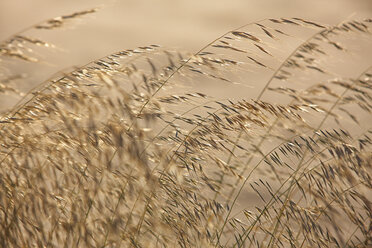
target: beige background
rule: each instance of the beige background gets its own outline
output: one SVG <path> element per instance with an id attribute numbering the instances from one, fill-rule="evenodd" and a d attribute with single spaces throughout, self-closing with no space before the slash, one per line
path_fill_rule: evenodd
<path id="1" fill-rule="evenodd" d="M 196 50 L 223 33 L 238 26 L 266 18 L 289 17 L 300 17 L 315 21 L 331 24 L 337 23 L 352 15 L 356 17 L 372 17 L 372 0 L 366 0 L 228 0 L 115 0 L 27 0 L 0 0 L 0 41 L 28 26 L 43 20 L 85 9 L 98 6 L 104 6 L 94 17 L 86 18 L 83 23 L 71 30 L 60 32 L 54 32 L 51 40 L 65 51 L 56 63 L 58 68 L 63 68 L 67 66 L 84 64 L 89 61 L 119 50 L 151 44 L 158 44 L 168 47 L 177 48 L 192 52 Z"/>
<path id="2" fill-rule="evenodd" d="M 57 71 L 71 71 L 74 66 L 80 66 L 97 59 L 121 50 L 134 48 L 151 44 L 156 44 L 186 52 L 194 52 L 226 32 L 245 24 L 258 21 L 267 18 L 298 17 L 326 24 L 336 24 L 347 19 L 358 18 L 372 18 L 372 0 L 215 0 L 75 0 L 0 0 L 0 42 L 22 30 L 41 21 L 95 7 L 101 7 L 100 11 L 75 22 L 63 29 L 31 32 L 27 33 L 30 37 L 36 37 L 56 45 L 57 49 L 44 50 L 39 54 L 44 63 L 22 63 L 12 62 L 5 65 L 15 73 L 27 73 L 27 83 L 15 82 L 25 92 L 49 78 L 54 77 Z M 366 65 L 371 64 L 372 49 L 369 43 L 363 45 L 360 41 L 355 39 L 347 41 L 355 48 L 349 53 L 352 57 L 344 59 L 344 63 L 339 63 L 334 66 L 342 76 L 353 77 L 360 74 Z M 224 90 L 220 85 L 219 92 L 224 96 L 229 91 L 229 97 L 247 93 L 238 86 L 234 87 L 229 86 Z M 262 73 L 257 75 L 248 74 L 253 87 L 271 77 L 271 73 Z M 20 100 L 11 95 L 0 97 L 0 109 L 5 109 Z M 285 48 L 285 42 L 276 44 L 275 48 L 283 50 L 282 61 L 296 46 Z M 256 90 L 247 92 L 253 96 L 257 95 Z M 333 68 L 331 64 L 327 62 L 326 67 Z M 312 34 L 303 35 L 304 40 Z"/>

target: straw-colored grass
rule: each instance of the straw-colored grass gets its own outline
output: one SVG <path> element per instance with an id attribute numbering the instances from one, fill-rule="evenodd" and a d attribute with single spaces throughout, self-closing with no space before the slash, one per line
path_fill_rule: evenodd
<path id="1" fill-rule="evenodd" d="M 26 63 L 38 63 L 41 59 L 33 48 L 53 49 L 53 44 L 27 35 L 27 31 L 52 32 L 77 18 L 97 11 L 89 10 L 48 20 L 17 33 L 0 44 L 1 81 L 0 88 L 1 97 L 20 100 L 13 107 L 3 110 L 0 121 L 0 247 L 300 247 L 371 247 L 372 243 L 372 155 L 371 150 L 372 64 L 358 64 L 359 72 L 352 77 L 345 77 L 341 72 L 359 58 L 372 53 L 371 20 L 348 20 L 334 26 L 323 25 L 298 18 L 267 19 L 231 30 L 193 54 L 167 49 L 154 45 L 121 51 L 89 63 L 61 76 L 47 79 L 28 92 L 17 86 L 28 84 L 27 77 L 14 73 L 9 65 L 16 63 L 19 69 Z"/>

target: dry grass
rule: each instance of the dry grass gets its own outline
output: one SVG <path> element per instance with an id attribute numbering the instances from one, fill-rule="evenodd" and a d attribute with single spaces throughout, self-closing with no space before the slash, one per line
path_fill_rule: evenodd
<path id="1" fill-rule="evenodd" d="M 96 11 L 88 10 L 42 22 L 14 35 L 0 44 L 1 73 L 0 94 L 20 101 L 12 107 L 3 111 L 0 122 L 0 188 L 0 243 L 2 247 L 322 247 L 370 247 L 372 243 L 372 214 L 371 191 L 372 155 L 371 150 L 372 64 L 360 64 L 359 74 L 347 79 L 333 67 L 332 61 L 340 61 L 341 66 L 354 65 L 352 58 L 365 56 L 369 51 L 354 52 L 353 46 L 357 40 L 359 48 L 371 47 L 371 20 L 348 20 L 336 26 L 322 25 L 298 18 L 262 20 L 228 32 L 193 54 L 167 49 L 154 45 L 121 51 L 87 64 L 61 76 L 48 79 L 27 92 L 18 86 L 27 84 L 27 78 L 12 72 L 10 64 L 38 63 L 39 59 L 34 47 L 54 48 L 52 44 L 26 35 L 27 31 L 52 32 L 76 18 Z M 230 97 L 225 94 L 232 89 L 237 93 Z M 258 80 L 265 74 L 264 84 Z"/>

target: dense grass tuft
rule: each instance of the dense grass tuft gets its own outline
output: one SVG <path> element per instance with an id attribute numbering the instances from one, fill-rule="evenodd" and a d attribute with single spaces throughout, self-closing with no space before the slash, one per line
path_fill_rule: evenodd
<path id="1" fill-rule="evenodd" d="M 19 70 L 28 63 L 44 66 L 38 52 L 55 47 L 49 42 L 29 36 L 27 32 L 52 32 L 83 16 L 94 13 L 95 9 L 58 17 L 32 26 L 0 43 L 0 91 L 2 102 L 14 102 L 10 109 L 3 108 L 0 120 L 0 247 L 368 247 L 372 245 L 372 149 L 372 64 L 364 64 L 371 61 L 371 20 L 348 20 L 332 27 L 299 18 L 268 19 L 231 30 L 193 54 L 152 45 L 120 51 L 33 86 Z M 346 73 L 348 67 L 356 67 L 353 77 Z"/>

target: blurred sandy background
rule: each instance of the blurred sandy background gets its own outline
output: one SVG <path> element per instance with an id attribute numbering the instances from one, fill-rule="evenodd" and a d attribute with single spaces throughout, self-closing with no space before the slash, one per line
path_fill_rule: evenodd
<path id="1" fill-rule="evenodd" d="M 52 0 L 0 0 L 0 42 L 30 26 L 52 18 L 96 7 L 101 7 L 97 13 L 84 17 L 65 28 L 54 30 L 36 30 L 26 33 L 30 37 L 35 37 L 56 45 L 57 49 L 51 49 L 46 53 L 39 54 L 45 63 L 10 62 L 7 66 L 16 74 L 27 73 L 27 83 L 19 86 L 23 91 L 27 91 L 34 86 L 53 76 L 58 71 L 71 71 L 74 66 L 81 66 L 89 62 L 121 50 L 154 44 L 162 45 L 166 48 L 174 48 L 180 51 L 193 53 L 222 34 L 245 24 L 268 18 L 293 17 L 298 17 L 325 24 L 336 24 L 348 19 L 372 18 L 372 0 L 222 0 L 159 0 L 155 1 L 145 0 L 66 0 L 62 1 Z M 354 56 L 344 59 L 344 63 L 337 64 L 338 72 L 341 76 L 352 77 L 360 74 L 365 65 L 371 64 L 372 49 L 369 42 L 363 47 L 358 39 L 349 41 L 355 49 L 348 54 Z M 245 94 L 249 93 L 253 96 L 258 93 L 251 91 L 247 92 L 238 87 L 227 86 L 224 90 L 220 85 L 218 92 L 225 97 L 227 92 L 232 96 L 243 95 L 250 98 Z M 11 106 L 19 100 L 10 96 L 0 98 L 1 109 Z M 249 73 L 250 81 L 257 85 L 258 80 L 266 81 L 272 73 L 258 73 L 256 78 Z M 276 45 L 278 49 L 283 50 L 282 61 L 296 46 L 286 48 L 287 42 Z M 326 60 L 326 67 L 333 68 L 330 63 Z M 312 34 L 306 34 L 303 38 L 308 38 Z"/>
<path id="2" fill-rule="evenodd" d="M 41 58 L 45 63 L 23 63 L 12 62 L 6 65 L 16 74 L 27 73 L 27 85 L 20 85 L 21 89 L 27 91 L 34 86 L 53 76 L 58 71 L 70 71 L 75 66 L 81 66 L 89 62 L 121 50 L 156 44 L 169 48 L 193 53 L 222 34 L 245 24 L 268 18 L 293 17 L 298 17 L 317 22 L 332 25 L 348 19 L 372 18 L 372 0 L 227 0 L 159 0 L 155 1 L 145 0 L 66 0 L 62 1 L 52 0 L 0 0 L 0 42 L 30 26 L 51 18 L 97 7 L 101 7 L 97 13 L 84 17 L 65 28 L 54 30 L 36 30 L 26 33 L 30 37 L 35 37 L 56 45 L 57 49 L 50 49 L 47 53 L 41 52 Z M 361 46 L 357 39 L 349 42 L 363 54 L 352 51 L 353 56 L 353 63 L 345 61 L 344 65 L 337 65 L 341 72 L 350 72 L 348 76 L 358 75 L 363 69 L 360 65 L 371 64 L 372 49 Z M 243 93 L 241 88 L 220 88 L 221 94 L 226 94 L 226 89 L 232 96 Z M 286 43 L 280 43 L 276 48 L 284 50 L 284 59 L 294 48 L 285 48 Z M 0 100 L 0 105 L 13 105 L 18 99 L 10 98 Z M 264 81 L 272 73 L 260 73 L 259 78 Z M 251 81 L 258 79 L 249 74 Z M 307 34 L 304 38 L 311 36 Z"/>
<path id="3" fill-rule="evenodd" d="M 85 18 L 82 24 L 70 30 L 59 32 L 54 32 L 52 38 L 47 38 L 65 51 L 55 63 L 58 68 L 74 65 L 79 65 L 116 51 L 151 44 L 158 44 L 168 47 L 177 48 L 191 52 L 195 51 L 223 33 L 244 24 L 267 18 L 290 17 L 298 17 L 329 24 L 335 24 L 352 15 L 356 17 L 372 17 L 372 0 L 366 0 L 227 0 L 155 0 L 66 0 L 62 1 L 52 0 L 0 0 L 0 41 L 28 26 L 50 18 L 98 6 L 104 6 L 94 17 Z M 52 73 L 57 68 L 52 68 Z"/>

